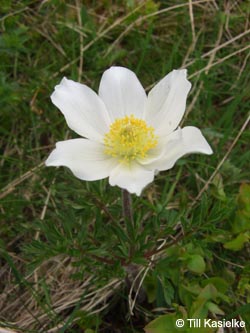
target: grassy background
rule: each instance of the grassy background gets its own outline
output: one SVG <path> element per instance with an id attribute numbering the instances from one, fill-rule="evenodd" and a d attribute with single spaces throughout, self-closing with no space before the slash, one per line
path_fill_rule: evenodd
<path id="1" fill-rule="evenodd" d="M 250 152 L 249 111 L 250 1 L 178 1 L 100 1 L 15 1 L 1 0 L 0 41 L 1 178 L 1 201 L 0 250 L 1 266 L 0 326 L 18 332 L 142 332 L 146 324 L 163 313 L 185 313 L 202 317 L 226 317 L 234 313 L 235 318 L 250 318 L 249 308 L 250 298 L 249 232 L 250 228 L 249 179 Z M 120 190 L 109 186 L 107 180 L 86 183 L 74 178 L 67 169 L 44 168 L 43 162 L 57 141 L 77 136 L 67 126 L 61 114 L 52 104 L 49 97 L 55 86 L 63 76 L 82 82 L 97 91 L 102 72 L 112 65 L 125 66 L 135 71 L 146 90 L 174 68 L 187 68 L 193 87 L 189 96 L 184 124 L 200 127 L 214 150 L 213 156 L 194 155 L 182 158 L 172 170 L 160 173 L 140 198 L 133 197 L 135 224 L 124 224 L 122 220 Z M 221 310 L 199 304 L 199 295 L 209 282 L 216 289 L 208 299 Z"/>

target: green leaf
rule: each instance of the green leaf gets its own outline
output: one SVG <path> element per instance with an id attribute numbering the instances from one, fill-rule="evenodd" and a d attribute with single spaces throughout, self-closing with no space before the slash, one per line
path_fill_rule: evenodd
<path id="1" fill-rule="evenodd" d="M 198 298 L 193 304 L 190 311 L 190 317 L 193 318 L 202 318 L 202 319 L 206 318 L 208 313 L 207 304 L 207 300 L 202 298 Z"/>
<path id="2" fill-rule="evenodd" d="M 163 315 L 150 322 L 144 329 L 146 333 L 170 333 L 187 332 L 187 331 L 185 327 L 181 328 L 177 328 L 176 325 L 176 320 L 180 318 L 177 318 L 176 314 L 165 314 L 167 315 Z"/>
<path id="3" fill-rule="evenodd" d="M 240 187 L 240 189 L 238 199 L 239 208 L 244 210 L 250 213 L 250 185 L 248 184 L 242 184 Z"/>
<path id="4" fill-rule="evenodd" d="M 193 303 L 190 312 L 190 318 L 206 318 L 208 313 L 208 310 L 207 305 L 208 301 L 212 300 L 216 298 L 218 294 L 218 292 L 215 287 L 211 284 L 209 284 L 204 288 L 203 288 L 196 300 Z"/>
<path id="5" fill-rule="evenodd" d="M 208 279 L 207 279 L 203 281 L 202 285 L 203 287 L 209 284 L 210 284 L 214 285 L 217 290 L 220 290 L 221 293 L 226 293 L 228 289 L 229 285 L 229 283 L 224 279 L 220 277 L 213 277 Z"/>
<path id="6" fill-rule="evenodd" d="M 166 278 L 164 278 L 163 283 L 163 291 L 165 300 L 168 305 L 171 305 L 172 301 L 174 298 L 174 289 L 172 285 L 168 279 Z"/>
<path id="7" fill-rule="evenodd" d="M 246 231 L 250 230 L 250 213 L 244 210 L 238 210 L 235 215 L 235 218 L 232 227 L 233 233 L 237 233 Z"/>
<path id="8" fill-rule="evenodd" d="M 192 286 L 186 286 L 182 284 L 180 284 L 179 287 L 179 296 L 182 303 L 185 304 L 188 309 L 189 309 L 199 293 L 201 288 L 198 286 L 190 285 Z"/>
<path id="9" fill-rule="evenodd" d="M 217 297 L 218 293 L 217 289 L 211 284 L 208 284 L 201 292 L 199 296 L 199 298 L 209 300 L 215 299 Z"/>
<path id="10" fill-rule="evenodd" d="M 245 243 L 248 242 L 249 238 L 249 235 L 246 233 L 241 233 L 234 239 L 224 244 L 224 248 L 234 251 L 238 251 L 242 249 Z"/>
<path id="11" fill-rule="evenodd" d="M 240 187 L 238 198 L 237 200 L 239 209 L 237 210 L 232 227 L 233 232 L 236 233 L 244 232 L 245 231 L 250 230 L 250 185 L 248 184 L 242 184 Z"/>
<path id="12" fill-rule="evenodd" d="M 214 190 L 212 191 L 215 197 L 222 201 L 225 201 L 226 199 L 226 195 L 224 191 L 223 180 L 221 175 L 219 174 L 217 174 L 214 178 L 212 182 L 212 183 L 214 186 Z"/>
<path id="13" fill-rule="evenodd" d="M 205 262 L 202 256 L 198 255 L 194 254 L 196 255 L 191 255 L 190 258 L 187 263 L 187 266 L 189 270 L 195 273 L 200 274 L 204 273 L 206 266 Z"/>
<path id="14" fill-rule="evenodd" d="M 247 302 L 250 302 L 250 279 L 249 275 L 247 276 L 243 274 L 240 279 L 238 284 L 237 289 L 242 296 L 243 294 L 245 298 L 246 297 Z"/>
<path id="15" fill-rule="evenodd" d="M 224 315 L 224 313 L 215 303 L 211 302 L 207 302 L 207 304 L 206 305 L 208 310 L 214 314 L 223 315 Z"/>

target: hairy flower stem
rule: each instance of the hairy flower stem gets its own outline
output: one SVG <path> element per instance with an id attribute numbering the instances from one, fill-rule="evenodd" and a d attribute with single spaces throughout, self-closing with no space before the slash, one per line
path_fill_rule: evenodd
<path id="1" fill-rule="evenodd" d="M 128 260 L 129 260 L 134 257 L 133 256 L 135 251 L 134 236 L 135 238 L 135 226 L 133 217 L 132 202 L 131 194 L 126 190 L 122 188 L 122 201 L 123 215 L 125 224 L 127 231 L 127 235 L 129 236 L 130 242 L 129 252 L 129 256 Z"/>
<path id="2" fill-rule="evenodd" d="M 129 222 L 133 225 L 134 224 L 133 219 L 132 202 L 131 196 L 129 192 L 127 190 L 123 189 L 122 190 L 122 201 L 123 215 L 125 222 Z"/>

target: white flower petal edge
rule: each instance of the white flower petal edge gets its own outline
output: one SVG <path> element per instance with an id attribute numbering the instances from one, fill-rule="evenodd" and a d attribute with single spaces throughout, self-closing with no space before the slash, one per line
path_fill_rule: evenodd
<path id="1" fill-rule="evenodd" d="M 105 71 L 101 79 L 99 90 L 99 95 L 104 102 L 109 113 L 111 120 L 113 121 L 117 118 L 121 118 L 127 115 L 133 114 L 135 117 L 142 118 L 144 113 L 145 105 L 147 98 L 145 91 L 137 77 L 134 72 L 126 68 L 122 67 L 112 67 Z"/>
<path id="2" fill-rule="evenodd" d="M 134 193 L 138 196 L 140 195 L 144 187 L 153 181 L 154 177 L 154 171 L 148 170 L 138 163 L 135 162 L 128 165 L 121 163 L 112 170 L 110 174 L 109 182 L 112 187 L 116 185 L 130 192 L 130 193 Z"/>
<path id="3" fill-rule="evenodd" d="M 46 166 L 65 166 L 69 168 L 77 178 L 88 181 L 102 179 L 108 177 L 111 171 L 117 164 L 115 160 L 108 156 L 104 154 L 103 149 L 103 145 L 93 141 L 85 139 L 74 139 L 70 140 L 62 141 L 56 143 L 56 149 L 54 149 L 45 162 Z"/>
<path id="4" fill-rule="evenodd" d="M 96 93 L 85 85 L 63 78 L 59 85 L 56 86 L 51 98 L 53 104 L 57 106 L 64 115 L 67 123 L 70 128 L 80 135 L 87 138 L 101 142 L 103 138 L 104 133 L 108 131 L 110 123 L 110 118 L 103 102 Z"/>
<path id="5" fill-rule="evenodd" d="M 140 163 L 143 164 L 145 168 L 150 169 L 148 170 L 155 169 L 160 171 L 167 170 L 172 168 L 178 159 L 187 154 L 194 153 L 201 153 L 209 155 L 213 153 L 212 149 L 198 128 L 190 126 L 187 126 L 182 129 L 178 129 L 172 133 L 166 138 L 165 149 L 165 154 L 160 156 L 158 159 L 154 159 L 153 161 L 147 160 L 146 159 Z"/>
<path id="6" fill-rule="evenodd" d="M 191 83 L 187 79 L 187 69 L 182 69 L 180 70 L 174 70 L 167 75 L 157 84 L 151 90 L 148 95 L 148 102 L 147 100 L 145 119 L 149 124 L 155 128 L 157 135 L 161 136 L 165 136 L 169 134 L 175 130 L 178 126 L 183 116 L 185 111 L 186 103 L 187 96 L 191 88 Z"/>

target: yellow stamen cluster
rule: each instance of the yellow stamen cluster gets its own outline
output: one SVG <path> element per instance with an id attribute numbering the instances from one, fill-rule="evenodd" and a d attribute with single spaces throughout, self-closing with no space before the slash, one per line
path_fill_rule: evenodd
<path id="1" fill-rule="evenodd" d="M 156 146 L 158 142 L 157 138 L 154 133 L 154 128 L 148 126 L 144 120 L 136 118 L 132 115 L 117 119 L 110 125 L 110 131 L 104 135 L 105 152 L 106 154 L 119 158 L 120 161 L 127 162 L 137 159 L 146 158 L 148 151 Z"/>

